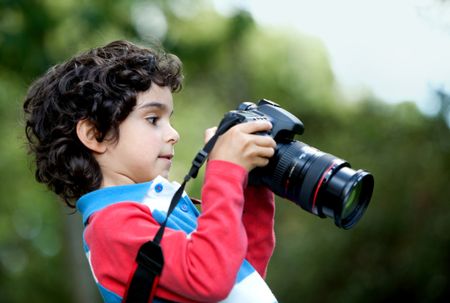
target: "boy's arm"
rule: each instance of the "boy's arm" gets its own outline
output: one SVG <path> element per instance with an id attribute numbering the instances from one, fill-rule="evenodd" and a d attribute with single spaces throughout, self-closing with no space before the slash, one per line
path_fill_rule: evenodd
<path id="1" fill-rule="evenodd" d="M 203 211 L 198 220 L 197 230 L 190 235 L 167 228 L 161 243 L 165 259 L 165 263 L 156 296 L 179 302 L 190 302 L 201 301 L 216 302 L 225 298 L 233 287 L 237 273 L 245 257 L 247 249 L 247 238 L 242 219 L 244 200 L 243 189 L 246 183 L 247 173 L 242 167 L 223 161 L 211 161 L 206 169 L 205 182 L 202 193 Z M 91 250 L 90 259 L 94 274 L 102 286 L 123 297 L 129 276 L 133 271 L 136 253 L 142 244 L 152 238 L 159 228 L 159 224 L 154 220 L 146 206 L 136 203 L 119 203 L 107 208 L 109 212 L 101 211 L 102 215 L 94 214 L 85 232 L 85 238 Z"/>
<path id="2" fill-rule="evenodd" d="M 260 274 L 265 279 L 268 264 L 273 252 L 275 245 L 274 222 L 275 205 L 274 200 L 274 195 L 270 190 L 265 187 L 260 187 L 250 186 L 245 189 L 245 204 L 244 208 L 243 221 L 246 231 L 248 239 L 248 248 L 246 258 Z"/>

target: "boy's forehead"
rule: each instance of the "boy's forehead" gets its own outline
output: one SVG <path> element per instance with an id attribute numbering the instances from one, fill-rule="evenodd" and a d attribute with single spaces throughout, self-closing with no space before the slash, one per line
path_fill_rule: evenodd
<path id="1" fill-rule="evenodd" d="M 172 93 L 169 87 L 165 86 L 163 87 L 156 85 L 152 85 L 150 89 L 144 92 L 139 93 L 137 96 L 136 105 L 135 109 L 140 109 L 144 108 L 155 107 L 161 109 L 173 109 L 173 102 Z"/>

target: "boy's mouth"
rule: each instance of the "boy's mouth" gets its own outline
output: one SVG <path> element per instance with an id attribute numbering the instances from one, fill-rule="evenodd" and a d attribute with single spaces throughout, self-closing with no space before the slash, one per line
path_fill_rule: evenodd
<path id="1" fill-rule="evenodd" d="M 173 156 L 173 154 L 168 154 L 166 155 L 160 155 L 159 158 L 170 160 L 172 160 Z"/>

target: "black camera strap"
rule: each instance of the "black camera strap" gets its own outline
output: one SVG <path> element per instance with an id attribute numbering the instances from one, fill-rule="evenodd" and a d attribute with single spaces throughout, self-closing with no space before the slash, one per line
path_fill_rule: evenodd
<path id="1" fill-rule="evenodd" d="M 161 225 L 153 240 L 145 243 L 139 249 L 136 259 L 137 266 L 133 275 L 128 283 L 128 287 L 122 301 L 124 303 L 145 303 L 152 302 L 154 297 L 159 280 L 164 264 L 164 258 L 160 244 L 170 215 L 173 211 L 181 198 L 187 182 L 192 178 L 196 178 L 201 167 L 204 163 L 219 137 L 240 120 L 236 118 L 222 121 L 213 137 L 207 142 L 203 149 L 199 151 L 193 161 L 189 173 L 185 176 L 181 185 L 173 196 L 165 219 Z"/>

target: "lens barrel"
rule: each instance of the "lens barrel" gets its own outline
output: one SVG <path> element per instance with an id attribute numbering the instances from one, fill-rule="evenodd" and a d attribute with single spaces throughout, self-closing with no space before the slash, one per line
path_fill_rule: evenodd
<path id="1" fill-rule="evenodd" d="M 257 183 L 261 183 L 269 187 L 274 193 L 295 203 L 307 211 L 323 218 L 328 217 L 333 218 L 338 227 L 348 229 L 358 222 L 366 210 L 373 192 L 374 180 L 373 176 L 368 172 L 361 170 L 356 171 L 350 168 L 349 163 L 330 154 L 325 153 L 299 141 L 294 140 L 283 142 L 278 142 L 275 155 L 270 161 L 268 166 L 262 169 L 256 169 L 250 174 L 251 179 L 259 179 Z"/>

